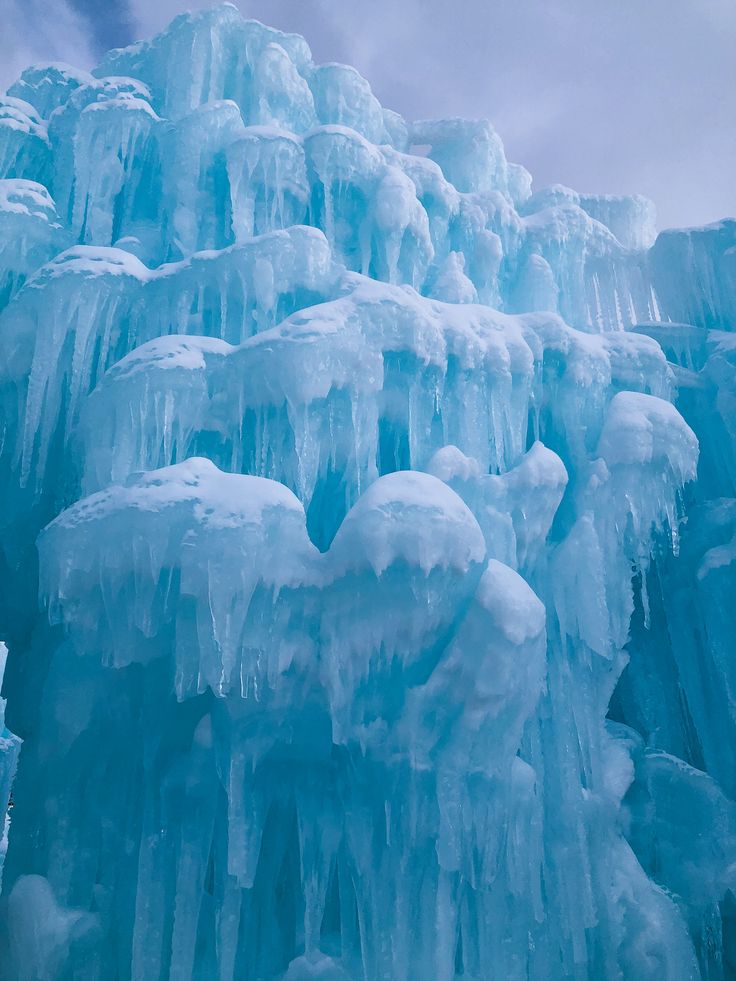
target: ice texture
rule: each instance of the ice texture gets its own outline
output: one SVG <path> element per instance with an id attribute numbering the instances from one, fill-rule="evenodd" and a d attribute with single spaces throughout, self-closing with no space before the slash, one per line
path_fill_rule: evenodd
<path id="1" fill-rule="evenodd" d="M 730 981 L 736 965 L 736 221 L 658 233 L 648 200 L 535 186 L 487 120 L 406 120 L 383 105 L 354 67 L 315 63 L 305 39 L 248 20 L 228 4 L 177 17 L 162 35 L 107 54 L 92 74 L 59 64 L 29 67 L 0 99 L 0 669 L 6 668 L 0 705 L 0 980 L 5 981 L 599 981 Z"/>
<path id="2" fill-rule="evenodd" d="M 2 824 L 0 828 L 0 886 L 2 882 L 2 875 L 4 860 L 8 842 L 8 832 L 10 821 L 10 803 L 11 789 L 21 742 L 5 725 L 5 699 L 0 698 L 0 814 L 2 818 Z M 0 643 L 0 683 L 4 674 L 8 651 L 6 645 Z"/>

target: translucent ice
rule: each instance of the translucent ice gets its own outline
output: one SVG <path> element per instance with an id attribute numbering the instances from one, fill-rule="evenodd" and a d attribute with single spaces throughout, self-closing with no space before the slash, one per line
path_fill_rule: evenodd
<path id="1" fill-rule="evenodd" d="M 10 799 L 12 783 L 15 772 L 20 745 L 20 741 L 5 725 L 5 700 L 0 697 L 0 816 L 2 816 L 2 825 L 0 829 L 0 886 L 2 882 L 2 875 L 4 860 L 8 842 L 8 831 L 10 820 Z M 7 658 L 7 648 L 5 644 L 0 644 L 0 682 L 2 682 Z"/>
<path id="2" fill-rule="evenodd" d="M 50 184 L 51 168 L 51 159 L 50 146 L 47 128 L 33 106 L 19 99 L 4 94 L 0 99 L 0 179 L 23 179 L 37 181 L 44 184 Z"/>
<path id="3" fill-rule="evenodd" d="M 366 79 L 348 65 L 315 63 L 304 39 L 249 21 L 229 4 L 178 17 L 161 36 L 107 54 L 92 74 L 56 64 L 29 67 L 0 99 L 0 630 L 8 652 L 0 713 L 0 852 L 0 980 L 92 981 L 559 981 L 726 981 L 736 975 L 736 383 L 734 222 L 656 234 L 653 205 L 644 198 L 579 193 L 561 185 L 537 189 L 487 120 L 407 120 L 381 105 Z"/>
<path id="4" fill-rule="evenodd" d="M 6 179 L 0 181 L 0 310 L 4 307 L 31 274 L 60 251 L 68 241 L 67 233 L 63 229 L 57 214 L 54 202 L 44 186 L 31 181 Z"/>
<path id="5" fill-rule="evenodd" d="M 62 63 L 51 63 L 32 66 L 24 70 L 19 78 L 8 90 L 8 95 L 23 100 L 32 105 L 43 119 L 48 119 L 55 110 L 67 102 L 74 90 L 93 81 L 92 77 L 87 72 Z"/>

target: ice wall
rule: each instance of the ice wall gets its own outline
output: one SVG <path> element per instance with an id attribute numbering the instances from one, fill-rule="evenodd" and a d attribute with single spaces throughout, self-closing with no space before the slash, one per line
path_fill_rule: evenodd
<path id="1" fill-rule="evenodd" d="M 0 729 L 0 813 L 4 815 L 17 762 L 0 908 L 0 979 L 14 980 L 460 981 L 606 979 L 726 981 L 736 976 L 736 463 L 735 222 L 657 234 L 647 199 L 581 194 L 560 185 L 537 190 L 486 120 L 406 120 L 380 105 L 367 82 L 349 65 L 315 65 L 305 40 L 245 19 L 229 4 L 175 20 L 161 36 L 108 54 L 92 75 L 60 65 L 30 67 L 0 100 L 0 488 L 0 634 L 9 646 Z"/>
<path id="2" fill-rule="evenodd" d="M 5 725 L 5 700 L 0 697 L 0 814 L 3 820 L 0 836 L 0 886 L 2 882 L 2 872 L 8 841 L 8 833 L 10 821 L 10 811 L 11 789 L 16 767 L 20 744 L 19 738 L 9 731 Z M 0 644 L 0 682 L 4 674 L 8 651 L 5 644 Z"/>

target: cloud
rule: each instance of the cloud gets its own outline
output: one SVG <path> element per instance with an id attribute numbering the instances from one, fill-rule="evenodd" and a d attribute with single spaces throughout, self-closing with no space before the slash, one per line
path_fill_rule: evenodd
<path id="1" fill-rule="evenodd" d="M 2 14 L 3 36 L 3 57 L 0 61 L 0 89 L 6 89 L 28 65 L 38 62 L 59 61 L 73 64 L 78 67 L 89 68 L 95 63 L 94 46 L 88 22 L 64 0 L 5 0 Z"/>
<path id="2" fill-rule="evenodd" d="M 101 54 L 113 47 L 125 46 L 135 40 L 136 20 L 127 0 L 115 0 L 104 8 L 104 16 L 100 16 L 100 0 L 67 0 L 73 10 L 86 21 L 96 54 Z"/>

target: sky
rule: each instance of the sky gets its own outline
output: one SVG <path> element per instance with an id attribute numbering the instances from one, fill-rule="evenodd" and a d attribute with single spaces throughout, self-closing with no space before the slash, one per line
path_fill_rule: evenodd
<path id="1" fill-rule="evenodd" d="M 736 0 L 335 0 L 236 0 L 241 12 L 278 28 L 304 34 L 317 61 L 343 61 L 354 65 L 367 77 L 381 102 L 410 119 L 453 115 L 489 118 L 503 138 L 509 159 L 522 163 L 532 172 L 536 189 L 557 181 L 587 193 L 644 193 L 656 202 L 660 227 L 701 224 L 736 214 Z M 4 29 L 0 36 L 0 91 L 29 63 L 53 59 L 91 68 L 106 49 L 153 35 L 180 11 L 210 6 L 209 0 L 0 0 Z"/>

